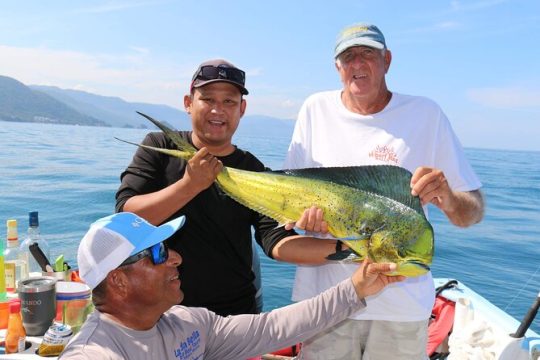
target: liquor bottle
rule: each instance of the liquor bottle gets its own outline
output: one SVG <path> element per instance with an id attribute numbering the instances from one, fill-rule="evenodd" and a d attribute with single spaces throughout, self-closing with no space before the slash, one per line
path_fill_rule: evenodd
<path id="1" fill-rule="evenodd" d="M 7 328 L 5 340 L 5 347 L 6 353 L 14 353 L 21 352 L 25 350 L 26 332 L 23 325 L 20 311 L 21 309 L 21 303 L 19 299 L 12 299 L 9 304 L 9 311 L 10 311 Z"/>
<path id="2" fill-rule="evenodd" d="M 28 277 L 28 268 L 27 263 L 19 247 L 17 224 L 17 220 L 7 220 L 7 245 L 3 253 L 4 257 L 5 276 L 6 286 L 6 291 L 9 293 L 15 293 L 17 289 L 17 285 L 20 280 Z"/>
<path id="3" fill-rule="evenodd" d="M 28 264 L 28 270 L 29 274 L 34 273 L 40 273 L 41 275 L 42 270 L 41 266 L 37 262 L 32 255 L 29 248 L 33 243 L 37 243 L 46 257 L 49 259 L 49 246 L 46 240 L 40 235 L 39 224 L 38 211 L 29 212 L 29 227 L 27 232 L 27 236 L 21 245 L 20 248 L 22 254 L 20 259 L 26 260 L 26 264 Z"/>

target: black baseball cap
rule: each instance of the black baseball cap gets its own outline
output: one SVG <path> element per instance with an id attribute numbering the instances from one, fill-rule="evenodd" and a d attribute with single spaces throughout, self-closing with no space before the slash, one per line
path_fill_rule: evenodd
<path id="1" fill-rule="evenodd" d="M 221 59 L 213 59 L 201 63 L 193 76 L 190 91 L 208 84 L 216 82 L 227 82 L 237 86 L 243 95 L 247 95 L 248 91 L 245 87 L 245 72 L 238 68 L 228 61 Z"/>

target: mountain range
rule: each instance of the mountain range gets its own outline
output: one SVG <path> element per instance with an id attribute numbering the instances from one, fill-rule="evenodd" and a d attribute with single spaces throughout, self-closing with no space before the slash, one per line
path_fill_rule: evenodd
<path id="1" fill-rule="evenodd" d="M 26 85 L 15 79 L 0 75 L 0 120 L 5 121 L 28 122 L 40 122 L 75 125 L 119 127 L 134 128 L 155 128 L 145 119 L 135 112 L 138 111 L 149 115 L 165 123 L 172 124 L 172 128 L 186 130 L 191 128 L 191 121 L 187 113 L 166 105 L 135 102 L 129 102 L 117 97 L 104 96 L 77 90 L 59 88 L 54 86 Z M 242 118 L 242 132 L 269 133 L 274 134 L 278 133 L 290 137 L 295 122 L 288 119 L 280 119 L 259 115 L 249 115 Z"/>

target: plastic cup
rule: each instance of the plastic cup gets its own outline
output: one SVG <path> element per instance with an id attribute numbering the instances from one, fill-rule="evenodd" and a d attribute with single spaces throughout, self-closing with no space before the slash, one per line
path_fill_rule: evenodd
<path id="1" fill-rule="evenodd" d="M 91 290 L 86 284 L 77 282 L 59 281 L 56 285 L 56 298 L 57 302 L 56 313 L 56 321 L 61 322 L 70 326 L 75 334 L 80 328 L 93 308 L 93 305 L 91 299 Z"/>

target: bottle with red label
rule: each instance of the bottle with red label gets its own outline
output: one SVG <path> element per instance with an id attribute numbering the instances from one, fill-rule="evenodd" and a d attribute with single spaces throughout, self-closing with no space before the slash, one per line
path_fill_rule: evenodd
<path id="1" fill-rule="evenodd" d="M 23 325 L 21 315 L 21 304 L 20 299 L 12 299 L 9 303 L 9 311 L 10 311 L 7 328 L 5 340 L 5 347 L 6 353 L 13 353 L 22 352 L 25 350 L 26 338 L 26 332 Z"/>

